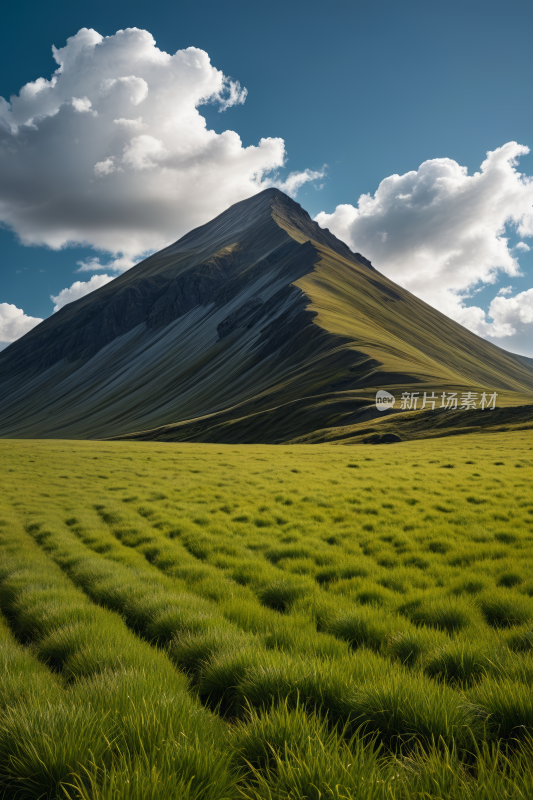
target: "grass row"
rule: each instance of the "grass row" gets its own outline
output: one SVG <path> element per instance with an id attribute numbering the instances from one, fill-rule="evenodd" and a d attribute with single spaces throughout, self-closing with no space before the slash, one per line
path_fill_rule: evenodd
<path id="1" fill-rule="evenodd" d="M 491 672 L 529 682 L 529 671 L 520 658 L 511 658 L 511 651 L 527 653 L 532 647 L 531 625 L 533 610 L 529 597 L 507 591 L 494 591 L 473 598 L 481 582 L 465 580 L 446 594 L 435 595 L 415 590 L 407 601 L 404 595 L 393 605 L 393 593 L 389 591 L 388 605 L 383 601 L 386 590 L 359 584 L 356 596 L 332 586 L 329 592 L 321 592 L 282 577 L 258 585 L 255 590 L 237 585 L 213 566 L 203 564 L 200 568 L 202 577 L 201 581 L 186 581 L 188 589 L 218 600 L 216 610 L 211 609 L 211 615 L 224 615 L 245 630 L 263 634 L 267 646 L 296 652 L 334 657 L 346 654 L 346 648 L 332 641 L 331 637 L 314 635 L 315 626 L 349 643 L 352 648 L 364 646 L 412 667 L 422 667 L 426 674 L 454 683 L 471 684 Z M 169 540 L 160 528 L 144 531 L 127 547 L 136 549 L 168 576 L 182 576 L 190 557 L 176 536 Z M 117 548 L 105 531 L 87 534 L 81 524 L 75 524 L 72 529 L 92 547 L 104 551 L 110 559 L 128 558 L 141 570 L 144 564 L 122 548 Z M 123 518 L 99 505 L 98 511 L 108 524 L 110 533 L 121 542 L 124 533 Z M 292 610 L 292 614 L 273 614 L 269 609 Z"/>
<path id="2" fill-rule="evenodd" d="M 416 744 L 428 748 L 435 742 L 467 752 L 475 739 L 507 741 L 533 733 L 533 708 L 529 688 L 533 671 L 531 659 L 514 656 L 504 646 L 491 651 L 447 636 L 418 630 L 416 626 L 395 630 L 398 620 L 373 607 L 338 611 L 329 600 L 315 602 L 314 615 L 325 636 L 300 615 L 284 616 L 246 601 L 246 591 L 239 587 L 231 605 L 234 619 L 240 609 L 240 627 L 219 613 L 224 606 L 194 595 L 175 592 L 176 586 L 142 560 L 136 567 L 112 560 L 110 549 L 99 555 L 92 554 L 76 536 L 73 522 L 61 530 L 44 532 L 38 522 L 27 527 L 68 574 L 94 601 L 123 614 L 129 626 L 151 642 L 169 644 L 169 656 L 188 674 L 201 700 L 231 718 L 244 716 L 247 708 L 265 709 L 273 702 L 287 702 L 291 708 L 300 703 L 353 730 L 363 727 L 388 749 L 403 750 Z M 289 635 L 283 640 L 261 625 L 261 617 L 270 624 L 272 616 L 281 619 L 294 634 L 300 622 L 299 646 L 291 648 Z M 329 633 L 346 643 L 332 648 Z M 325 649 L 314 644 L 325 638 Z M 415 603 L 413 614 L 422 613 Z"/>
<path id="3" fill-rule="evenodd" d="M 52 673 L 41 663 L 34 656 L 29 650 L 16 641 L 5 619 L 0 617 L 0 711 L 28 703 L 36 696 L 45 696 L 52 702 L 58 699 L 60 694 L 60 683 Z"/>
<path id="4" fill-rule="evenodd" d="M 130 796 L 142 798 L 146 784 L 158 787 L 159 796 L 218 798 L 233 788 L 237 777 L 221 754 L 227 747 L 223 723 L 203 709 L 188 693 L 184 676 L 177 673 L 165 654 L 154 649 L 130 632 L 119 616 L 94 605 L 66 578 L 58 567 L 35 547 L 30 537 L 3 513 L 0 576 L 0 600 L 13 633 L 31 649 L 31 655 L 7 637 L 14 683 L 21 697 L 16 704 L 12 693 L 0 721 L 0 783 L 6 797 L 55 797 L 63 792 L 72 797 L 99 797 L 109 780 L 138 787 Z M 46 671 L 36 659 L 49 666 Z"/>
<path id="5" fill-rule="evenodd" d="M 321 797 L 367 800 L 377 798 L 426 796 L 438 779 L 439 791 L 448 790 L 446 796 L 488 798 L 497 786 L 509 796 L 524 797 L 532 785 L 528 773 L 529 743 L 510 758 L 497 748 L 480 750 L 469 768 L 477 773 L 476 782 L 462 763 L 453 742 L 444 748 L 437 738 L 438 748 L 429 742 L 425 752 L 413 750 L 401 762 L 385 758 L 375 743 L 358 732 L 331 726 L 331 719 L 303 708 L 306 698 L 317 699 L 315 680 L 325 676 L 312 674 L 312 664 L 293 663 L 293 672 L 288 674 L 285 660 L 283 675 L 274 673 L 272 662 L 262 666 L 270 681 L 268 696 L 285 698 L 274 708 L 265 707 L 264 680 L 258 685 L 264 714 L 250 713 L 218 744 L 227 748 L 225 764 L 222 751 L 206 753 L 206 738 L 214 738 L 211 724 L 196 710 L 184 726 L 182 706 L 166 704 L 161 674 L 139 675 L 131 668 L 124 673 L 105 669 L 96 680 L 88 679 L 88 671 L 63 692 L 62 698 L 48 696 L 43 720 L 43 698 L 35 698 L 22 712 L 2 719 L 2 728 L 18 746 L 16 796 L 35 797 L 47 790 L 51 798 L 60 784 L 67 796 L 93 800 L 117 798 L 219 798 L 246 797 L 250 800 Z M 62 609 L 70 586 L 42 562 L 33 571 L 28 564 L 28 543 L 24 541 L 26 577 L 33 581 L 24 587 L 31 592 L 51 589 L 42 582 L 49 578 L 63 592 Z M 340 703 L 348 676 L 329 663 L 329 672 L 337 686 L 330 699 L 320 695 L 321 712 L 328 700 Z M 13 600 L 24 582 L 19 570 L 12 579 L 5 565 L 1 590 Z M 194 638 L 181 640 L 181 665 L 192 669 Z M 248 670 L 245 697 L 253 704 L 254 674 Z M 239 782 L 228 780 L 229 764 L 241 769 Z M 189 742 L 167 740 L 179 727 Z M 211 666 L 211 681 L 223 664 L 224 658 Z M 12 601 L 9 610 L 15 623 L 20 618 Z M 382 714 L 383 696 L 373 710 L 376 717 Z M 405 699 L 413 688 L 403 683 L 401 690 Z M 66 725 L 76 733 L 72 738 L 65 737 Z M 226 786 L 219 775 L 225 765 Z M 18 631 L 26 636 L 27 629 L 23 624 Z M 82 596 L 70 590 L 78 602 Z M 94 711 L 87 720 L 87 707 Z M 117 568 L 117 583 L 120 587 L 120 572 Z M 121 653 L 125 645 L 117 639 Z M 53 615 L 48 622 L 53 629 Z"/>

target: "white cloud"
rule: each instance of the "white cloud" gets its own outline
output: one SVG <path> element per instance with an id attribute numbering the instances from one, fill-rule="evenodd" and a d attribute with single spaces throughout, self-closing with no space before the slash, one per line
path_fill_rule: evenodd
<path id="1" fill-rule="evenodd" d="M 131 119 L 123 118 L 113 120 L 113 124 L 117 125 L 137 131 L 141 130 L 148 127 L 142 120 L 141 116 L 135 119 Z"/>
<path id="2" fill-rule="evenodd" d="M 220 97 L 220 101 L 219 112 L 222 112 L 226 110 L 230 107 L 237 104 L 242 104 L 245 102 L 247 95 L 247 89 L 241 87 L 239 81 L 233 81 L 225 79 L 224 89 L 226 90 L 225 97 L 223 92 Z"/>
<path id="3" fill-rule="evenodd" d="M 129 97 L 129 101 L 134 105 L 138 105 L 147 98 L 149 90 L 148 83 L 142 78 L 133 75 L 129 76 L 116 78 L 107 78 L 103 80 L 100 85 L 102 95 L 109 95 L 113 92 L 116 96 L 123 89 Z"/>
<path id="4" fill-rule="evenodd" d="M 133 138 L 128 146 L 124 148 L 123 161 L 126 165 L 131 167 L 135 170 L 155 169 L 163 161 L 170 155 L 162 141 L 149 135 L 142 135 Z"/>
<path id="5" fill-rule="evenodd" d="M 94 166 L 94 171 L 95 175 L 99 176 L 106 175 L 110 174 L 116 170 L 115 161 L 113 157 L 109 157 L 104 160 L 100 162 L 97 162 Z"/>
<path id="6" fill-rule="evenodd" d="M 125 257 L 118 257 L 110 261 L 106 264 L 102 264 L 99 257 L 88 257 L 87 259 L 77 261 L 78 268 L 75 272 L 84 272 L 102 270 L 100 269 L 112 270 L 121 273 L 129 269 L 135 265 L 135 261 Z"/>
<path id="7" fill-rule="evenodd" d="M 204 102 L 216 103 L 222 111 L 245 100 L 246 90 L 211 64 L 208 54 L 194 46 L 171 54 L 158 49 L 150 33 L 133 27 L 104 38 L 94 30 L 82 29 L 60 49 L 52 48 L 58 68 L 49 80 L 41 78 L 25 85 L 9 104 L 0 97 L 0 221 L 14 229 L 25 244 L 46 245 L 56 249 L 77 242 L 133 261 L 144 253 L 160 249 L 237 202 L 271 185 L 276 171 L 285 164 L 285 147 L 282 138 L 262 138 L 257 145 L 244 147 L 237 133 L 228 129 L 220 133 L 210 130 L 198 109 Z M 314 173 L 307 171 L 289 176 L 286 189 L 294 193 L 305 181 L 314 180 Z"/>
<path id="8" fill-rule="evenodd" d="M 524 242 L 521 241 L 516 244 L 514 248 L 523 252 L 528 252 L 531 248 Z"/>
<path id="9" fill-rule="evenodd" d="M 76 281 L 68 288 L 61 290 L 57 296 L 51 296 L 51 299 L 54 303 L 54 312 L 56 312 L 64 306 L 86 295 L 113 280 L 113 277 L 106 274 L 93 275 L 88 282 Z"/>
<path id="10" fill-rule="evenodd" d="M 533 323 L 533 288 L 522 292 L 511 298 L 500 296 L 495 297 L 490 304 L 489 315 L 500 324 L 504 325 L 508 325 L 513 329 L 509 335 L 517 333 L 517 328 Z"/>
<path id="11" fill-rule="evenodd" d="M 29 316 L 13 304 L 4 303 L 0 303 L 0 350 L 4 349 L 7 345 L 19 338 L 25 334 L 42 321 L 42 319 Z"/>
<path id="12" fill-rule="evenodd" d="M 76 111 L 80 113 L 84 113 L 91 112 L 91 107 L 92 105 L 90 100 L 86 97 L 81 98 L 77 98 L 73 97 L 72 100 L 72 104 Z M 93 111 L 92 114 L 97 113 Z"/>
<path id="13" fill-rule="evenodd" d="M 469 176 L 466 169 L 453 160 L 443 158 L 426 161 L 415 171 L 389 177 L 382 181 L 374 195 L 361 195 L 357 207 L 340 204 L 332 214 L 322 212 L 315 217 L 318 222 L 371 260 L 378 269 L 432 305 L 480 335 L 497 339 L 513 336 L 518 330 L 515 321 L 527 327 L 529 300 L 519 295 L 518 305 L 502 305 L 514 301 L 496 297 L 489 310 L 490 321 L 482 308 L 465 304 L 480 285 L 495 283 L 501 273 L 511 276 L 520 275 L 520 267 L 512 249 L 525 252 L 529 246 L 510 247 L 505 231 L 507 225 L 513 226 L 521 237 L 533 237 L 533 179 L 517 172 L 518 157 L 529 152 L 527 147 L 511 142 L 488 154 L 479 171 Z M 528 331 L 533 343 L 533 326 Z"/>
<path id="14" fill-rule="evenodd" d="M 314 171 L 307 169 L 302 172 L 291 172 L 288 176 L 285 181 L 267 180 L 270 185 L 275 186 L 292 197 L 295 197 L 299 189 L 307 182 L 312 182 L 324 177 L 326 173 L 326 166 L 325 164 L 321 171 Z"/>
<path id="15" fill-rule="evenodd" d="M 494 321 L 495 330 L 506 329 L 506 338 L 502 339 L 490 333 L 487 338 L 506 349 L 533 357 L 533 289 L 529 289 L 511 297 L 505 297 L 500 294 L 493 299 L 490 305 L 488 314 Z"/>
<path id="16" fill-rule="evenodd" d="M 513 290 L 514 290 L 512 286 L 506 286 L 508 287 L 503 287 L 498 290 L 497 295 L 507 295 L 512 294 Z"/>

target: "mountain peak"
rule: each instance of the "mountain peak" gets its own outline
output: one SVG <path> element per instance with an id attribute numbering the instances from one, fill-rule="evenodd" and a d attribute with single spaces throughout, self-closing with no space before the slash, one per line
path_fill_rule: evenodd
<path id="1" fill-rule="evenodd" d="M 217 441 L 284 441 L 335 424 L 362 411 L 371 413 L 377 387 L 395 392 L 503 390 L 521 399 L 533 391 L 533 368 L 523 360 L 487 343 L 394 284 L 327 230 L 321 228 L 298 203 L 273 186 L 238 203 L 92 293 L 66 306 L 0 353 L 0 437 L 102 438 L 156 429 L 155 437 Z"/>
<path id="2" fill-rule="evenodd" d="M 353 258 L 369 267 L 371 263 L 359 254 L 354 254 L 347 245 L 336 237 L 328 230 L 320 227 L 300 204 L 276 187 L 271 187 L 232 205 L 208 223 L 192 230 L 179 240 L 164 249 L 161 253 L 167 255 L 199 248 L 203 251 L 212 247 L 214 241 L 219 242 L 223 239 L 227 242 L 245 239 L 250 235 L 257 237 L 258 227 L 267 224 L 272 220 L 294 239 L 300 243 L 311 240 L 330 248 L 347 258 Z"/>

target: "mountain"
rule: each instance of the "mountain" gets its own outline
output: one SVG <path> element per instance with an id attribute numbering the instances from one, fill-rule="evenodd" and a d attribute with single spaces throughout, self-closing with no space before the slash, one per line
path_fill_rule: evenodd
<path id="1" fill-rule="evenodd" d="M 276 189 L 268 189 L 232 207 L 98 290 L 62 308 L 0 354 L 0 437 L 108 438 L 134 434 L 149 439 L 261 442 L 287 441 L 326 428 L 354 425 L 381 415 L 374 405 L 375 390 L 383 388 L 398 396 L 402 391 L 498 391 L 498 406 L 514 406 L 533 402 L 533 365 L 528 359 L 513 355 L 474 335 L 380 274 L 369 261 L 316 224 L 298 204 Z"/>

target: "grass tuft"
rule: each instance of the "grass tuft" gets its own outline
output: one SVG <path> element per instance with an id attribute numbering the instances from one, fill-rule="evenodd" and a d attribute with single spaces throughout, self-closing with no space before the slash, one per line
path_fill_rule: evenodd
<path id="1" fill-rule="evenodd" d="M 420 635 L 416 632 L 405 631 L 394 634 L 387 639 L 388 652 L 390 656 L 406 666 L 411 667 L 418 663 L 428 648 L 428 645 L 422 641 Z"/>
<path id="2" fill-rule="evenodd" d="M 488 624 L 495 628 L 506 628 L 520 625 L 533 621 L 533 607 L 532 602 L 529 598 L 519 595 L 505 593 L 499 592 L 479 598 L 479 604 L 483 615 Z"/>
<path id="3" fill-rule="evenodd" d="M 370 610 L 362 609 L 358 611 L 340 615 L 332 619 L 327 626 L 327 630 L 335 636 L 348 642 L 353 649 L 364 647 L 378 651 L 387 638 L 388 632 L 388 627 L 381 618 Z"/>
<path id="4" fill-rule="evenodd" d="M 404 604 L 399 607 L 399 611 L 404 614 L 416 625 L 422 625 L 453 634 L 468 627 L 476 609 L 460 599 L 446 598 L 435 600 L 417 599 Z"/>
<path id="5" fill-rule="evenodd" d="M 470 686 L 481 680 L 493 666 L 489 655 L 480 648 L 461 643 L 454 643 L 439 648 L 427 661 L 423 669 L 427 675 L 448 684 L 457 684 L 461 686 Z"/>
<path id="6" fill-rule="evenodd" d="M 260 590 L 258 594 L 260 602 L 267 607 L 280 612 L 287 612 L 298 598 L 309 592 L 309 587 L 291 583 L 284 580 L 278 580 L 270 583 Z"/>

